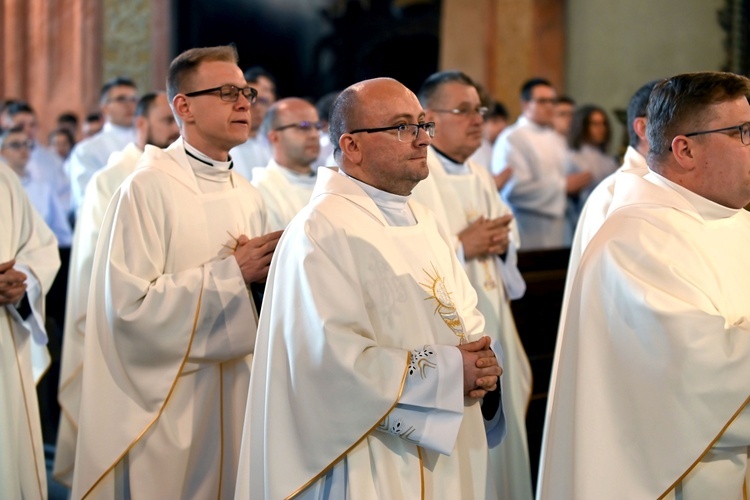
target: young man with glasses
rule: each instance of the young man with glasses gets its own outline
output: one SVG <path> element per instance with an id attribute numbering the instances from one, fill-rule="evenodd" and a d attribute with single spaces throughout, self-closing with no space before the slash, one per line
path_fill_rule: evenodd
<path id="1" fill-rule="evenodd" d="M 429 76 L 418 91 L 420 101 L 426 112 L 426 120 L 435 121 L 435 136 L 428 150 L 427 161 L 430 171 L 429 177 L 414 189 L 414 198 L 444 218 L 463 266 L 479 297 L 478 308 L 485 318 L 485 330 L 489 336 L 501 343 L 504 353 L 504 375 L 501 380 L 502 391 L 492 397 L 503 397 L 508 434 L 502 444 L 490 450 L 491 470 L 495 477 L 498 498 L 532 500 L 531 476 L 526 438 L 525 413 L 531 393 L 531 369 L 516 329 L 509 300 L 520 298 L 525 290 L 525 284 L 516 266 L 518 241 L 518 233 L 509 208 L 501 201 L 489 172 L 469 159 L 481 145 L 484 108 L 474 82 L 464 73 L 457 71 L 442 71 Z"/>
<path id="2" fill-rule="evenodd" d="M 557 94 L 549 81 L 538 77 L 525 82 L 521 89 L 522 114 L 516 122 L 501 133 L 493 148 L 492 171 L 496 175 L 510 167 L 514 172 L 501 191 L 503 198 L 511 207 L 516 218 L 524 249 L 560 248 L 570 244 L 572 234 L 566 235 L 565 212 L 568 195 L 577 193 L 589 185 L 593 178 L 589 172 L 565 173 L 564 164 L 567 147 L 563 138 L 552 129 L 554 110 Z"/>
<path id="3" fill-rule="evenodd" d="M 707 72 L 678 75 L 656 84 L 650 95 L 647 112 L 648 174 L 619 174 L 608 216 L 585 250 L 571 292 L 550 393 L 538 493 L 539 499 L 617 498 L 664 498 L 669 499 L 744 498 L 750 486 L 750 389 L 750 266 L 746 265 L 750 236 L 750 214 L 742 208 L 750 202 L 750 79 L 735 74 Z"/>
<path id="4" fill-rule="evenodd" d="M 313 199 L 288 226 L 269 275 L 268 301 L 261 316 L 237 491 L 238 498 L 405 498 L 494 498 L 492 473 L 487 466 L 487 439 L 479 399 L 496 388 L 500 367 L 483 329 L 484 320 L 476 308 L 476 296 L 452 249 L 451 240 L 427 208 L 408 199 L 413 188 L 429 174 L 425 156 L 434 131 L 415 95 L 395 80 L 382 78 L 360 82 L 341 92 L 333 106 L 329 130 L 340 170 L 321 166 Z M 494 433 L 502 434 L 501 408 L 494 406 Z"/>
<path id="5" fill-rule="evenodd" d="M 134 170 L 147 144 L 165 149 L 179 137 L 179 132 L 165 92 L 143 94 L 136 107 L 136 139 L 121 151 L 112 154 L 106 166 L 94 173 L 87 187 L 80 209 L 73 241 L 67 292 L 62 356 L 58 400 L 62 409 L 57 437 L 54 470 L 55 479 L 69 488 L 72 484 L 80 404 L 85 329 L 90 280 L 96 246 L 103 220 L 109 203 L 118 187 Z"/>
<path id="6" fill-rule="evenodd" d="M 246 179 L 233 173 L 229 150 L 247 139 L 250 126 L 250 106 L 257 93 L 243 79 L 234 46 L 191 49 L 173 59 L 168 73 L 167 94 L 182 136 L 165 150 L 147 145 L 136 171 L 119 187 L 105 215 L 94 260 L 86 323 L 79 433 L 72 496 L 114 498 L 225 498 L 233 495 L 258 313 L 250 297 L 249 286 L 264 281 L 280 232 L 268 233 L 262 198 Z"/>
<path id="7" fill-rule="evenodd" d="M 252 171 L 252 183 L 260 191 L 265 203 L 271 228 L 275 230 L 284 229 L 291 220 L 308 202 L 317 179 L 311 165 L 317 159 L 320 150 L 319 133 L 323 125 L 320 121 L 315 106 L 301 98 L 287 98 L 276 102 L 269 109 L 260 128 L 261 134 L 267 137 L 273 152 L 273 157 L 265 167 L 255 167 Z"/>
<path id="8" fill-rule="evenodd" d="M 135 132 L 133 127 L 137 97 L 137 91 L 135 83 L 128 78 L 118 77 L 103 84 L 100 94 L 99 105 L 104 121 L 103 129 L 93 136 L 78 143 L 73 149 L 67 161 L 67 171 L 70 175 L 71 189 L 71 208 L 74 216 L 82 200 L 86 187 L 93 173 L 105 166 L 111 153 L 122 150 L 126 145 L 134 140 Z"/>
<path id="9" fill-rule="evenodd" d="M 250 110 L 252 120 L 249 138 L 246 142 L 232 149 L 231 153 L 235 163 L 235 169 L 248 180 L 252 178 L 252 168 L 264 166 L 272 157 L 271 146 L 266 135 L 261 132 L 261 126 L 270 107 L 276 101 L 277 95 L 276 82 L 272 75 L 261 66 L 254 66 L 247 69 L 244 74 L 247 84 L 257 90 L 257 97 Z"/>
<path id="10" fill-rule="evenodd" d="M 27 167 L 35 144 L 21 124 L 4 132 L 0 137 L 0 155 L 2 159 L 18 176 L 29 198 L 46 223 L 54 233 L 58 241 L 58 247 L 69 248 L 72 241 L 72 230 L 67 218 L 67 212 L 60 204 L 56 187 L 52 180 L 43 176 L 40 178 L 37 172 L 31 172 Z"/>

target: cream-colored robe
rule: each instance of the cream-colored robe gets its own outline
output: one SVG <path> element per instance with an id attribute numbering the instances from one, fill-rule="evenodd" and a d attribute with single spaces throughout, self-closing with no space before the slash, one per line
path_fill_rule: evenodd
<path id="1" fill-rule="evenodd" d="M 554 366 L 540 468 L 538 499 L 620 499 L 657 498 L 702 499 L 708 498 L 741 499 L 747 491 L 747 464 L 750 441 L 750 412 L 747 407 L 750 394 L 750 270 L 746 250 L 750 244 L 750 213 L 719 206 L 649 173 L 646 177 L 621 173 L 607 219 L 586 248 L 572 287 L 558 360 Z"/>
<path id="2" fill-rule="evenodd" d="M 40 419 L 36 391 L 35 371 L 32 365 L 33 349 L 46 353 L 46 333 L 44 329 L 44 297 L 52 283 L 60 265 L 59 253 L 54 235 L 31 205 L 15 172 L 0 161 L 0 263 L 15 259 L 15 268 L 27 275 L 27 297 L 33 313 L 24 321 L 12 305 L 0 306 L 0 496 L 5 499 L 47 498 L 47 485 Z"/>
<path id="3" fill-rule="evenodd" d="M 415 226 L 390 226 L 371 198 L 355 182 L 330 169 L 320 167 L 318 183 L 311 201 L 286 229 L 273 260 L 259 326 L 236 498 L 277 499 L 304 494 L 326 480 L 326 474 L 336 468 L 347 476 L 345 497 L 402 499 L 427 498 L 494 498 L 487 466 L 487 439 L 478 400 L 465 399 L 458 437 L 449 456 L 377 429 L 398 403 L 410 368 L 434 377 L 433 368 L 409 352 L 427 345 L 456 346 L 461 330 L 468 336 L 483 332 L 484 320 L 476 308 L 476 297 L 445 234 L 429 211 L 417 203 L 408 202 L 418 222 Z"/>
<path id="4" fill-rule="evenodd" d="M 504 372 L 501 378 L 502 394 L 507 426 L 507 434 L 503 443 L 489 451 L 499 498 L 532 499 L 530 463 L 526 433 L 525 416 L 531 394 L 532 378 L 530 365 L 517 331 L 504 286 L 501 266 L 505 265 L 498 256 L 483 258 L 463 259 L 462 263 L 478 296 L 478 308 L 486 320 L 485 332 L 493 338 L 500 341 L 504 354 L 503 366 Z M 413 198 L 443 217 L 451 235 L 457 242 L 459 233 L 471 223 L 481 216 L 491 219 L 510 213 L 493 188 L 492 179 L 486 170 L 471 161 L 466 162 L 470 173 L 462 174 L 448 174 L 433 148 L 428 148 L 429 176 L 414 189 Z M 514 253 L 518 240 L 518 233 L 513 221 L 510 252 Z"/>
<path id="5" fill-rule="evenodd" d="M 86 312 L 94 255 L 101 225 L 112 196 L 125 178 L 133 172 L 142 152 L 133 142 L 122 151 L 111 154 L 107 167 L 95 172 L 87 186 L 78 214 L 71 251 L 67 296 L 58 400 L 61 408 L 61 414 L 55 453 L 54 476 L 57 481 L 69 487 L 72 485 L 80 405 Z"/>
<path id="6" fill-rule="evenodd" d="M 275 160 L 271 159 L 266 167 L 253 167 L 252 174 L 252 182 L 262 195 L 268 216 L 269 225 L 272 230 L 283 230 L 297 213 L 309 202 L 315 182 L 315 176 L 299 174 L 279 165 Z"/>
<path id="7" fill-rule="evenodd" d="M 231 496 L 233 491 L 256 327 L 256 314 L 232 251 L 238 235 L 259 236 L 267 230 L 261 197 L 248 181 L 227 171 L 214 171 L 215 192 L 203 192 L 195 172 L 180 139 L 164 151 L 148 145 L 135 172 L 119 188 L 106 213 L 95 255 L 86 324 L 82 394 L 72 497 L 111 498 L 124 492 L 134 498 L 215 498 Z"/>

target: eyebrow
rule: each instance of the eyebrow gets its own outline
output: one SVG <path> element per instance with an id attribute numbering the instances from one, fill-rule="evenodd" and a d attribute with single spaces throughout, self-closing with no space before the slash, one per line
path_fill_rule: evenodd
<path id="1" fill-rule="evenodd" d="M 390 118 L 388 122 L 394 122 L 400 120 L 398 119 L 403 119 L 407 121 L 411 119 L 413 115 L 406 113 L 401 113 Z M 425 116 L 425 112 L 423 110 L 418 116 L 417 121 L 424 120 Z"/>

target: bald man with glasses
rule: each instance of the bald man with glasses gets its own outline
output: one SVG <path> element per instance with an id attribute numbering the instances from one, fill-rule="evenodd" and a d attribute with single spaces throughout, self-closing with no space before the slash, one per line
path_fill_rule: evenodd
<path id="1" fill-rule="evenodd" d="M 247 140 L 250 128 L 250 105 L 257 95 L 255 89 L 247 86 L 232 46 L 191 49 L 174 58 L 168 73 L 167 94 L 182 137 L 165 149 L 147 145 L 135 172 L 120 186 L 106 212 L 95 252 L 86 324 L 78 443 L 72 492 L 73 498 L 229 498 L 233 495 L 258 313 L 249 292 L 252 285 L 264 281 L 280 232 L 269 232 L 262 198 L 247 180 L 233 173 L 229 149 Z"/>
<path id="2" fill-rule="evenodd" d="M 500 439 L 503 431 L 502 408 L 496 405 L 488 415 L 486 431 L 479 400 L 496 388 L 501 369 L 488 337 L 483 336 L 484 321 L 476 306 L 477 297 L 453 251 L 449 237 L 429 210 L 408 197 L 416 185 L 427 176 L 426 152 L 435 130 L 414 94 L 396 80 L 382 78 L 361 82 L 343 90 L 332 107 L 330 133 L 339 169 L 321 167 L 312 200 L 287 226 L 269 274 L 269 287 L 260 322 L 237 491 L 237 498 L 495 498 L 493 477 L 487 467 L 488 439 Z"/>
<path id="3" fill-rule="evenodd" d="M 255 167 L 252 171 L 252 183 L 260 191 L 266 205 L 270 225 L 273 230 L 284 229 L 291 220 L 310 200 L 316 180 L 315 171 L 311 168 L 320 151 L 319 133 L 323 126 L 314 105 L 303 99 L 297 98 L 287 98 L 276 102 L 269 108 L 259 132 L 267 137 L 272 149 L 273 157 L 265 167 Z"/>

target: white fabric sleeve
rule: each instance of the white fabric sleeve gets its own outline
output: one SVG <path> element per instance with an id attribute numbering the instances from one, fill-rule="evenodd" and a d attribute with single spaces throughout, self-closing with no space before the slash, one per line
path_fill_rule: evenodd
<path id="1" fill-rule="evenodd" d="M 397 405 L 378 426 L 379 431 L 391 433 L 425 448 L 449 455 L 454 447 L 463 416 L 464 401 L 463 386 L 463 360 L 460 352 L 455 346 L 441 345 L 427 346 L 413 351 L 407 377 L 401 397 Z"/>
<path id="2" fill-rule="evenodd" d="M 25 326 L 30 332 L 35 343 L 46 346 L 48 339 L 44 323 L 44 296 L 40 283 L 34 274 L 28 266 L 24 264 L 15 264 L 15 269 L 27 275 L 26 283 L 27 287 L 26 294 L 29 305 L 31 309 L 31 314 L 24 320 L 20 315 L 15 307 L 11 305 L 6 306 L 11 315 L 16 322 Z"/>
<path id="3" fill-rule="evenodd" d="M 526 284 L 517 265 L 518 261 L 517 250 L 517 246 L 514 240 L 514 235 L 511 233 L 508 247 L 506 251 L 505 258 L 497 258 L 498 268 L 502 277 L 503 283 L 507 297 L 511 300 L 520 299 L 525 294 L 526 288 Z"/>

